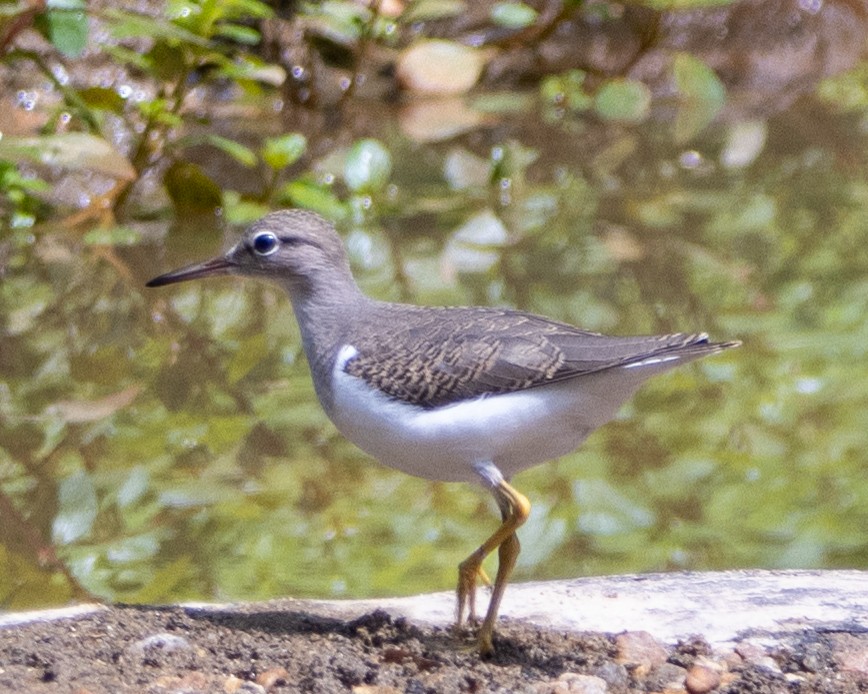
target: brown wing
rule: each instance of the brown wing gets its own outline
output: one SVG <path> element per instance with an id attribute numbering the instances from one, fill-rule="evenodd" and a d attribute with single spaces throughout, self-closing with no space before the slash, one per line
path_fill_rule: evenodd
<path id="1" fill-rule="evenodd" d="M 344 367 L 346 373 L 360 378 L 394 398 L 427 408 L 434 408 L 463 400 L 516 391 L 555 382 L 669 353 L 683 354 L 687 358 L 717 351 L 730 345 L 709 343 L 705 334 L 679 334 L 643 337 L 609 337 L 530 314 L 493 309 L 429 308 L 402 306 L 398 314 L 391 312 L 388 320 L 379 321 L 377 340 L 363 338 L 352 341 L 357 353 Z M 395 324 L 396 314 L 402 319 Z"/>

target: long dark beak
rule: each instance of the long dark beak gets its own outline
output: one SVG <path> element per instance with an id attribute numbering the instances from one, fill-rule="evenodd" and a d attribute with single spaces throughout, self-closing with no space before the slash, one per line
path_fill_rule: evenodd
<path id="1" fill-rule="evenodd" d="M 207 261 L 187 266 L 164 274 L 154 278 L 146 283 L 146 287 L 157 287 L 199 278 L 231 274 L 234 264 L 225 257 L 221 256 Z"/>

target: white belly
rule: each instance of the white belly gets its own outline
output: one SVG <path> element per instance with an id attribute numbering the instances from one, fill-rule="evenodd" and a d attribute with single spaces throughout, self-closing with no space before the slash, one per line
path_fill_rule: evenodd
<path id="1" fill-rule="evenodd" d="M 480 481 L 473 464 L 494 463 L 507 478 L 529 467 L 571 452 L 595 429 L 610 419 L 621 405 L 651 373 L 644 374 L 642 369 L 616 369 L 513 393 L 497 395 L 434 409 L 426 409 L 387 397 L 368 386 L 362 379 L 345 374 L 341 366 L 356 352 L 350 345 L 342 349 L 333 374 L 333 400 L 330 414 L 336 426 L 346 438 L 385 465 L 419 477 L 443 481 Z"/>

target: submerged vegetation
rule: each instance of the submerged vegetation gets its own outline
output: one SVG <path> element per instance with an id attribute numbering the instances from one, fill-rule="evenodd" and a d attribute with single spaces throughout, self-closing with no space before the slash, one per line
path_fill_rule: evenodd
<path id="1" fill-rule="evenodd" d="M 452 586 L 455 562 L 495 522 L 481 495 L 380 469 L 338 437 L 316 405 L 289 309 L 276 289 L 225 282 L 145 294 L 143 282 L 167 267 L 215 253 L 223 226 L 243 224 L 281 205 L 311 208 L 338 222 L 365 290 L 377 296 L 432 304 L 508 304 L 611 333 L 706 329 L 719 339 L 744 339 L 743 349 L 656 381 L 579 452 L 519 478 L 535 509 L 522 533 L 524 578 L 679 568 L 868 566 L 866 315 L 868 69 L 862 55 L 867 19 L 852 3 L 827 2 L 815 13 L 796 2 L 458 2 L 447 0 L 267 4 L 256 0 L 205 0 L 143 4 L 51 0 L 0 4 L 0 334 L 0 607 L 55 604 L 81 594 L 130 601 L 412 592 Z"/>

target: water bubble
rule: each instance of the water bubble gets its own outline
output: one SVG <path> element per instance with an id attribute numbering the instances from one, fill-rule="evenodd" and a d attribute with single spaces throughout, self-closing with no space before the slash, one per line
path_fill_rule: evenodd
<path id="1" fill-rule="evenodd" d="M 701 153 L 695 150 L 687 150 L 680 155 L 679 160 L 679 164 L 686 169 L 694 169 L 700 166 L 703 161 L 703 157 Z"/>
<path id="2" fill-rule="evenodd" d="M 64 66 L 60 65 L 56 65 L 52 67 L 52 73 L 57 82 L 62 85 L 67 85 L 69 81 L 69 76 Z"/>
<path id="3" fill-rule="evenodd" d="M 802 394 L 812 394 L 821 390 L 823 383 L 821 379 L 814 377 L 805 377 L 797 380 L 796 385 L 796 391 Z"/>
<path id="4" fill-rule="evenodd" d="M 34 110 L 37 100 L 35 93 L 24 91 L 26 90 L 18 90 L 16 97 L 16 102 L 23 110 L 30 111 Z"/>

